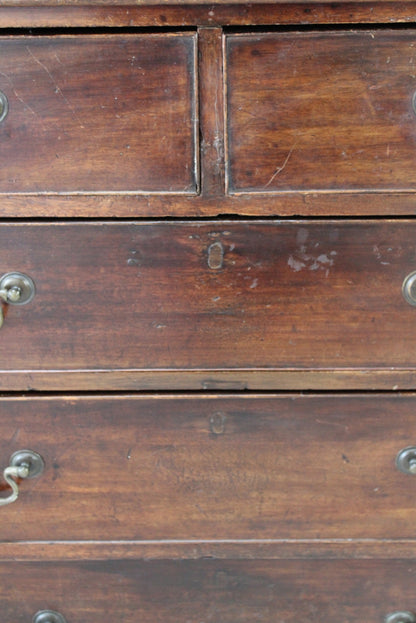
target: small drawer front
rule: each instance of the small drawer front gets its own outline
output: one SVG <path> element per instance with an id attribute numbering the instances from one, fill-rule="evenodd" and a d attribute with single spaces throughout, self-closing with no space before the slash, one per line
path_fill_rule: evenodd
<path id="1" fill-rule="evenodd" d="M 416 31 L 361 30 L 330 32 L 300 32 L 240 35 L 226 36 L 228 143 L 228 184 L 231 193 L 277 193 L 281 191 L 347 191 L 416 190 L 416 117 L 413 98 L 416 90 L 416 75 L 413 67 L 416 62 Z"/>
<path id="2" fill-rule="evenodd" d="M 386 623 L 386 615 L 407 610 L 409 618 L 416 607 L 414 592 L 415 563 L 411 561 L 332 560 L 276 561 L 223 561 L 205 560 L 201 561 L 132 561 L 49 563 L 0 563 L 0 579 L 2 587 L 2 614 L 5 620 L 28 623 L 36 612 L 50 608 L 64 616 L 67 623 L 100 623 L 105 620 L 133 623 L 139 620 L 144 623 L 218 621 L 226 623 L 250 623 L 254 620 L 269 623 L 296 623 L 300 621 L 325 621 L 329 623 L 362 623 Z M 415 618 L 393 619 L 411 623 Z"/>
<path id="3" fill-rule="evenodd" d="M 3 387 L 8 388 L 3 375 L 34 371 L 54 372 L 106 371 L 108 378 L 122 370 L 137 374 L 138 389 L 145 371 L 202 371 L 206 379 L 215 378 L 215 371 L 240 369 L 243 383 L 254 369 L 273 370 L 381 369 L 395 377 L 393 367 L 416 369 L 416 307 L 408 303 L 401 290 L 405 278 L 416 270 L 416 225 L 415 221 L 221 222 L 7 224 L 0 228 L 0 273 L 18 270 L 32 279 L 37 292 L 26 305 L 3 304 L 4 323 L 0 331 L 2 352 L 8 355 L 1 360 Z"/>
<path id="4" fill-rule="evenodd" d="M 7 102 L 8 113 L 0 123 L 0 193 L 48 194 L 162 193 L 195 193 L 197 189 L 196 152 L 195 35 L 190 34 L 96 36 L 0 37 L 0 90 Z"/>
<path id="5" fill-rule="evenodd" d="M 415 395 L 287 396 L 245 397 L 241 395 L 219 398 L 203 396 L 143 397 L 2 398 L 0 405 L 0 446 L 1 472 L 8 466 L 10 455 L 27 448 L 40 454 L 45 468 L 39 476 L 20 480 L 18 500 L 0 507 L 3 541 L 154 540 L 172 539 L 208 541 L 242 539 L 413 539 L 414 529 L 416 475 L 402 472 L 395 463 L 400 451 L 416 444 Z M 2 479 L 2 499 L 10 495 L 10 490 Z"/>

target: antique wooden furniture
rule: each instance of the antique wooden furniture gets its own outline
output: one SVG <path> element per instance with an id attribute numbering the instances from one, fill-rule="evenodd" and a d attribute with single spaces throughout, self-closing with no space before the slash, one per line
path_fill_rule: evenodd
<path id="1" fill-rule="evenodd" d="M 0 9 L 0 461 L 0 587 L 2 623 L 67 623 L 113 621 L 153 623 L 242 623 L 249 622 L 415 623 L 416 367 L 416 2 L 206 2 L 102 0 L 3 0 Z"/>

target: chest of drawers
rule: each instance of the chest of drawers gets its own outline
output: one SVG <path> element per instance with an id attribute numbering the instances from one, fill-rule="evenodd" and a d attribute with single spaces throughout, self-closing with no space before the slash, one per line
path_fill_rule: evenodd
<path id="1" fill-rule="evenodd" d="M 51 0 L 5 0 L 0 8 L 0 392 L 0 527 L 1 620 L 37 623 L 122 621 L 212 623 L 323 621 L 330 623 L 416 623 L 414 498 L 416 465 L 416 220 L 416 35 L 414 2 L 206 3 Z"/>

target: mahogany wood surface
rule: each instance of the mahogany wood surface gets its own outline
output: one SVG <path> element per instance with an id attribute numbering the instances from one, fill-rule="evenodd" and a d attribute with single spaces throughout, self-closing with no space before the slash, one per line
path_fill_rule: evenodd
<path id="1" fill-rule="evenodd" d="M 355 623 L 363 620 L 378 623 L 384 621 L 385 615 L 400 610 L 415 611 L 414 579 L 416 568 L 414 561 L 393 560 L 387 561 L 292 561 L 277 562 L 244 560 L 239 562 L 205 560 L 201 561 L 124 561 L 60 563 L 9 563 L 0 565 L 0 579 L 2 587 L 2 612 L 5 619 L 23 623 L 30 621 L 35 612 L 48 608 L 62 613 L 69 622 L 83 620 L 87 623 L 99 623 L 105 619 L 132 623 L 138 620 L 148 623 L 187 621 L 220 621 L 226 623 L 261 621 L 268 623 L 296 623 L 300 620 L 333 623 Z"/>
<path id="2" fill-rule="evenodd" d="M 381 561 L 398 559 L 409 560 L 416 560 L 416 539 L 251 539 L 204 539 L 112 540 L 50 541 L 44 540 L 0 541 L 0 561 L 32 561 L 111 560 L 197 560 L 211 558 L 222 560 L 306 560 L 369 559 Z"/>
<path id="3" fill-rule="evenodd" d="M 315 189 L 319 191 L 369 190 L 415 190 L 416 180 L 414 163 L 416 150 L 416 112 L 412 107 L 412 99 L 416 89 L 416 75 L 411 66 L 416 63 L 415 30 L 345 31 L 230 35 L 226 39 L 226 62 L 229 181 L 229 192 L 272 192 Z"/>
<path id="4" fill-rule="evenodd" d="M 46 220 L 52 218 L 93 218 L 97 219 L 112 218 L 171 218 L 256 217 L 330 217 L 367 216 L 371 217 L 406 216 L 414 216 L 416 212 L 416 193 L 410 192 L 347 191 L 331 193 L 325 193 L 313 191 L 289 191 L 278 193 L 248 193 L 240 195 L 213 196 L 180 194 L 125 194 L 107 193 L 46 195 L 41 193 L 37 194 L 0 194 L 0 218 L 33 218 Z M 218 163 L 213 158 L 214 170 L 202 174 L 209 178 L 216 178 L 218 171 Z"/>
<path id="5" fill-rule="evenodd" d="M 65 371 L 61 370 L 38 370 L 28 369 L 0 372 L 0 386 L 3 391 L 115 391 L 145 390 L 152 391 L 178 390 L 187 391 L 219 391 L 270 390 L 286 391 L 321 390 L 329 391 L 350 390 L 387 390 L 394 391 L 415 389 L 416 383 L 416 374 L 414 369 L 396 367 L 392 369 L 379 369 L 375 368 L 363 370 L 351 369 L 307 369 L 303 370 L 290 368 L 274 369 L 259 368 L 253 369 L 223 369 L 219 370 L 187 369 L 102 369 Z"/>
<path id="6" fill-rule="evenodd" d="M 241 0 L 214 0 L 210 2 L 206 0 L 136 0 L 135 2 L 131 0 L 3 0 L 2 4 L 6 7 L 30 7 L 32 10 L 38 7 L 61 7 L 72 6 L 95 7 L 129 6 L 144 7 L 154 5 L 161 7 L 170 6 L 184 5 L 191 8 L 197 5 L 214 5 L 218 4 L 235 5 L 241 5 Z M 250 4 L 262 4 L 267 6 L 269 4 L 296 4 L 300 0 L 267 0 L 255 0 Z M 309 0 L 307 4 L 330 4 L 330 0 Z M 374 0 L 359 0 L 355 3 L 362 4 L 373 3 Z M 338 5 L 350 4 L 350 0 L 339 0 Z M 390 3 L 392 0 L 377 0 L 377 3 Z M 401 0 L 400 4 L 405 4 L 414 0 Z"/>
<path id="7" fill-rule="evenodd" d="M 143 192 L 170 193 L 195 193 L 197 189 L 196 151 L 195 52 L 195 36 L 191 34 L 155 34 L 35 37 L 19 36 L 0 38 L 0 89 L 6 95 L 9 105 L 8 115 L 0 125 L 0 192 L 38 194 L 138 193 Z"/>
<path id="8" fill-rule="evenodd" d="M 263 3 L 235 4 L 227 2 L 203 4 L 141 4 L 115 5 L 114 3 L 103 5 L 68 4 L 67 2 L 53 6 L 38 3 L 30 8 L 21 4 L 17 5 L 2 3 L 0 14 L 0 27 L 5 28 L 73 27 L 160 27 L 199 26 L 203 27 L 236 26 L 252 27 L 258 25 L 276 26 L 288 24 L 295 24 L 299 25 L 379 23 L 389 24 L 414 23 L 416 11 L 414 0 L 370 2 L 357 0 L 356 2 L 329 2 Z"/>
<path id="9" fill-rule="evenodd" d="M 414 477 L 400 472 L 394 463 L 400 450 L 413 444 L 416 436 L 415 396 L 387 394 L 325 395 L 216 396 L 206 394 L 171 396 L 124 396 L 3 398 L 0 404 L 0 452 L 2 469 L 7 466 L 11 453 L 28 447 L 42 455 L 46 466 L 42 476 L 22 482 L 18 501 L 2 509 L 2 541 L 136 541 L 245 541 L 246 552 L 250 550 L 250 540 L 303 540 L 356 539 L 401 540 L 414 538 Z M 10 492 L 3 481 L 2 496 Z"/>
<path id="10" fill-rule="evenodd" d="M 251 221 L 5 224 L 0 229 L 0 264 L 2 274 L 15 270 L 28 274 L 36 282 L 36 297 L 25 306 L 5 306 L 6 319 L 1 330 L 2 350 L 8 354 L 2 361 L 3 387 L 7 390 L 7 373 L 107 371 L 178 372 L 206 371 L 205 388 L 219 389 L 215 384 L 216 370 L 244 370 L 243 384 L 255 370 L 274 371 L 297 370 L 380 371 L 390 374 L 391 389 L 396 383 L 395 370 L 415 370 L 415 308 L 407 303 L 402 294 L 403 279 L 416 269 L 414 221 L 311 221 Z M 269 389 L 278 389 L 271 378 Z M 66 389 L 59 384 L 53 389 Z"/>
<path id="11" fill-rule="evenodd" d="M 416 269 L 416 115 L 411 102 L 416 89 L 416 2 L 383 0 L 358 2 L 201 0 L 3 0 L 0 9 L 0 86 L 11 106 L 0 128 L 0 275 L 17 269 L 34 278 L 37 295 L 27 306 L 3 305 L 5 320 L 0 335 L 0 497 L 10 492 L 1 475 L 13 451 L 29 447 L 44 456 L 45 472 L 37 478 L 20 482 L 20 499 L 0 511 L 0 620 L 25 622 L 47 607 L 62 612 L 68 623 L 114 621 L 234 623 L 252 622 L 381 623 L 390 611 L 416 611 L 414 501 L 415 477 L 400 472 L 394 463 L 399 450 L 415 444 L 416 359 L 415 312 L 402 296 L 402 280 Z"/>
<path id="12" fill-rule="evenodd" d="M 226 35 L 227 62 L 224 86 L 223 73 L 222 28 L 201 26 L 198 33 L 111 33 L 29 37 L 15 36 L 1 39 L 0 86 L 9 98 L 10 112 L 0 126 L 0 153 L 4 159 L 0 179 L 0 216 L 9 218 L 84 217 L 214 217 L 220 215 L 281 216 L 412 215 L 416 213 L 414 162 L 416 117 L 411 104 L 416 85 L 412 71 L 414 28 L 378 28 L 350 32 L 344 25 L 330 32 L 307 29 L 301 31 Z M 318 17 L 315 7 L 306 22 L 299 15 L 282 13 L 282 23 L 305 24 Z M 321 14 L 323 24 L 348 19 L 345 13 Z M 141 25 L 165 23 L 160 14 L 148 20 L 143 15 Z M 185 20 L 171 18 L 171 23 L 198 25 L 198 16 Z M 365 18 L 353 7 L 347 6 L 357 22 Z M 215 21 L 232 22 L 232 10 Z M 116 16 L 104 26 L 122 24 Z M 224 119 L 224 88 L 228 104 Z M 198 45 L 198 70 L 194 57 Z"/>

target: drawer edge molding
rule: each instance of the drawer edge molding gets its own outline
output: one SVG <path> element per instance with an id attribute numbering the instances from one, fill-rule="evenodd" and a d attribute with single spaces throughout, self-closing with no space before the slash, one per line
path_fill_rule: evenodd
<path id="1" fill-rule="evenodd" d="M 146 391 L 192 390 L 215 391 L 273 390 L 286 391 L 309 390 L 370 390 L 406 391 L 416 390 L 416 369 L 307 369 L 258 369 L 208 370 L 177 369 L 173 370 L 142 370 L 138 369 L 118 370 L 38 370 L 0 371 L 0 391 Z"/>
<path id="2" fill-rule="evenodd" d="M 96 560 L 181 559 L 199 559 L 204 558 L 227 559 L 283 559 L 358 559 L 394 559 L 411 560 L 416 558 L 416 540 L 340 539 L 296 540 L 259 539 L 233 540 L 175 540 L 123 541 L 25 541 L 0 543 L 0 561 L 33 561 Z"/>

